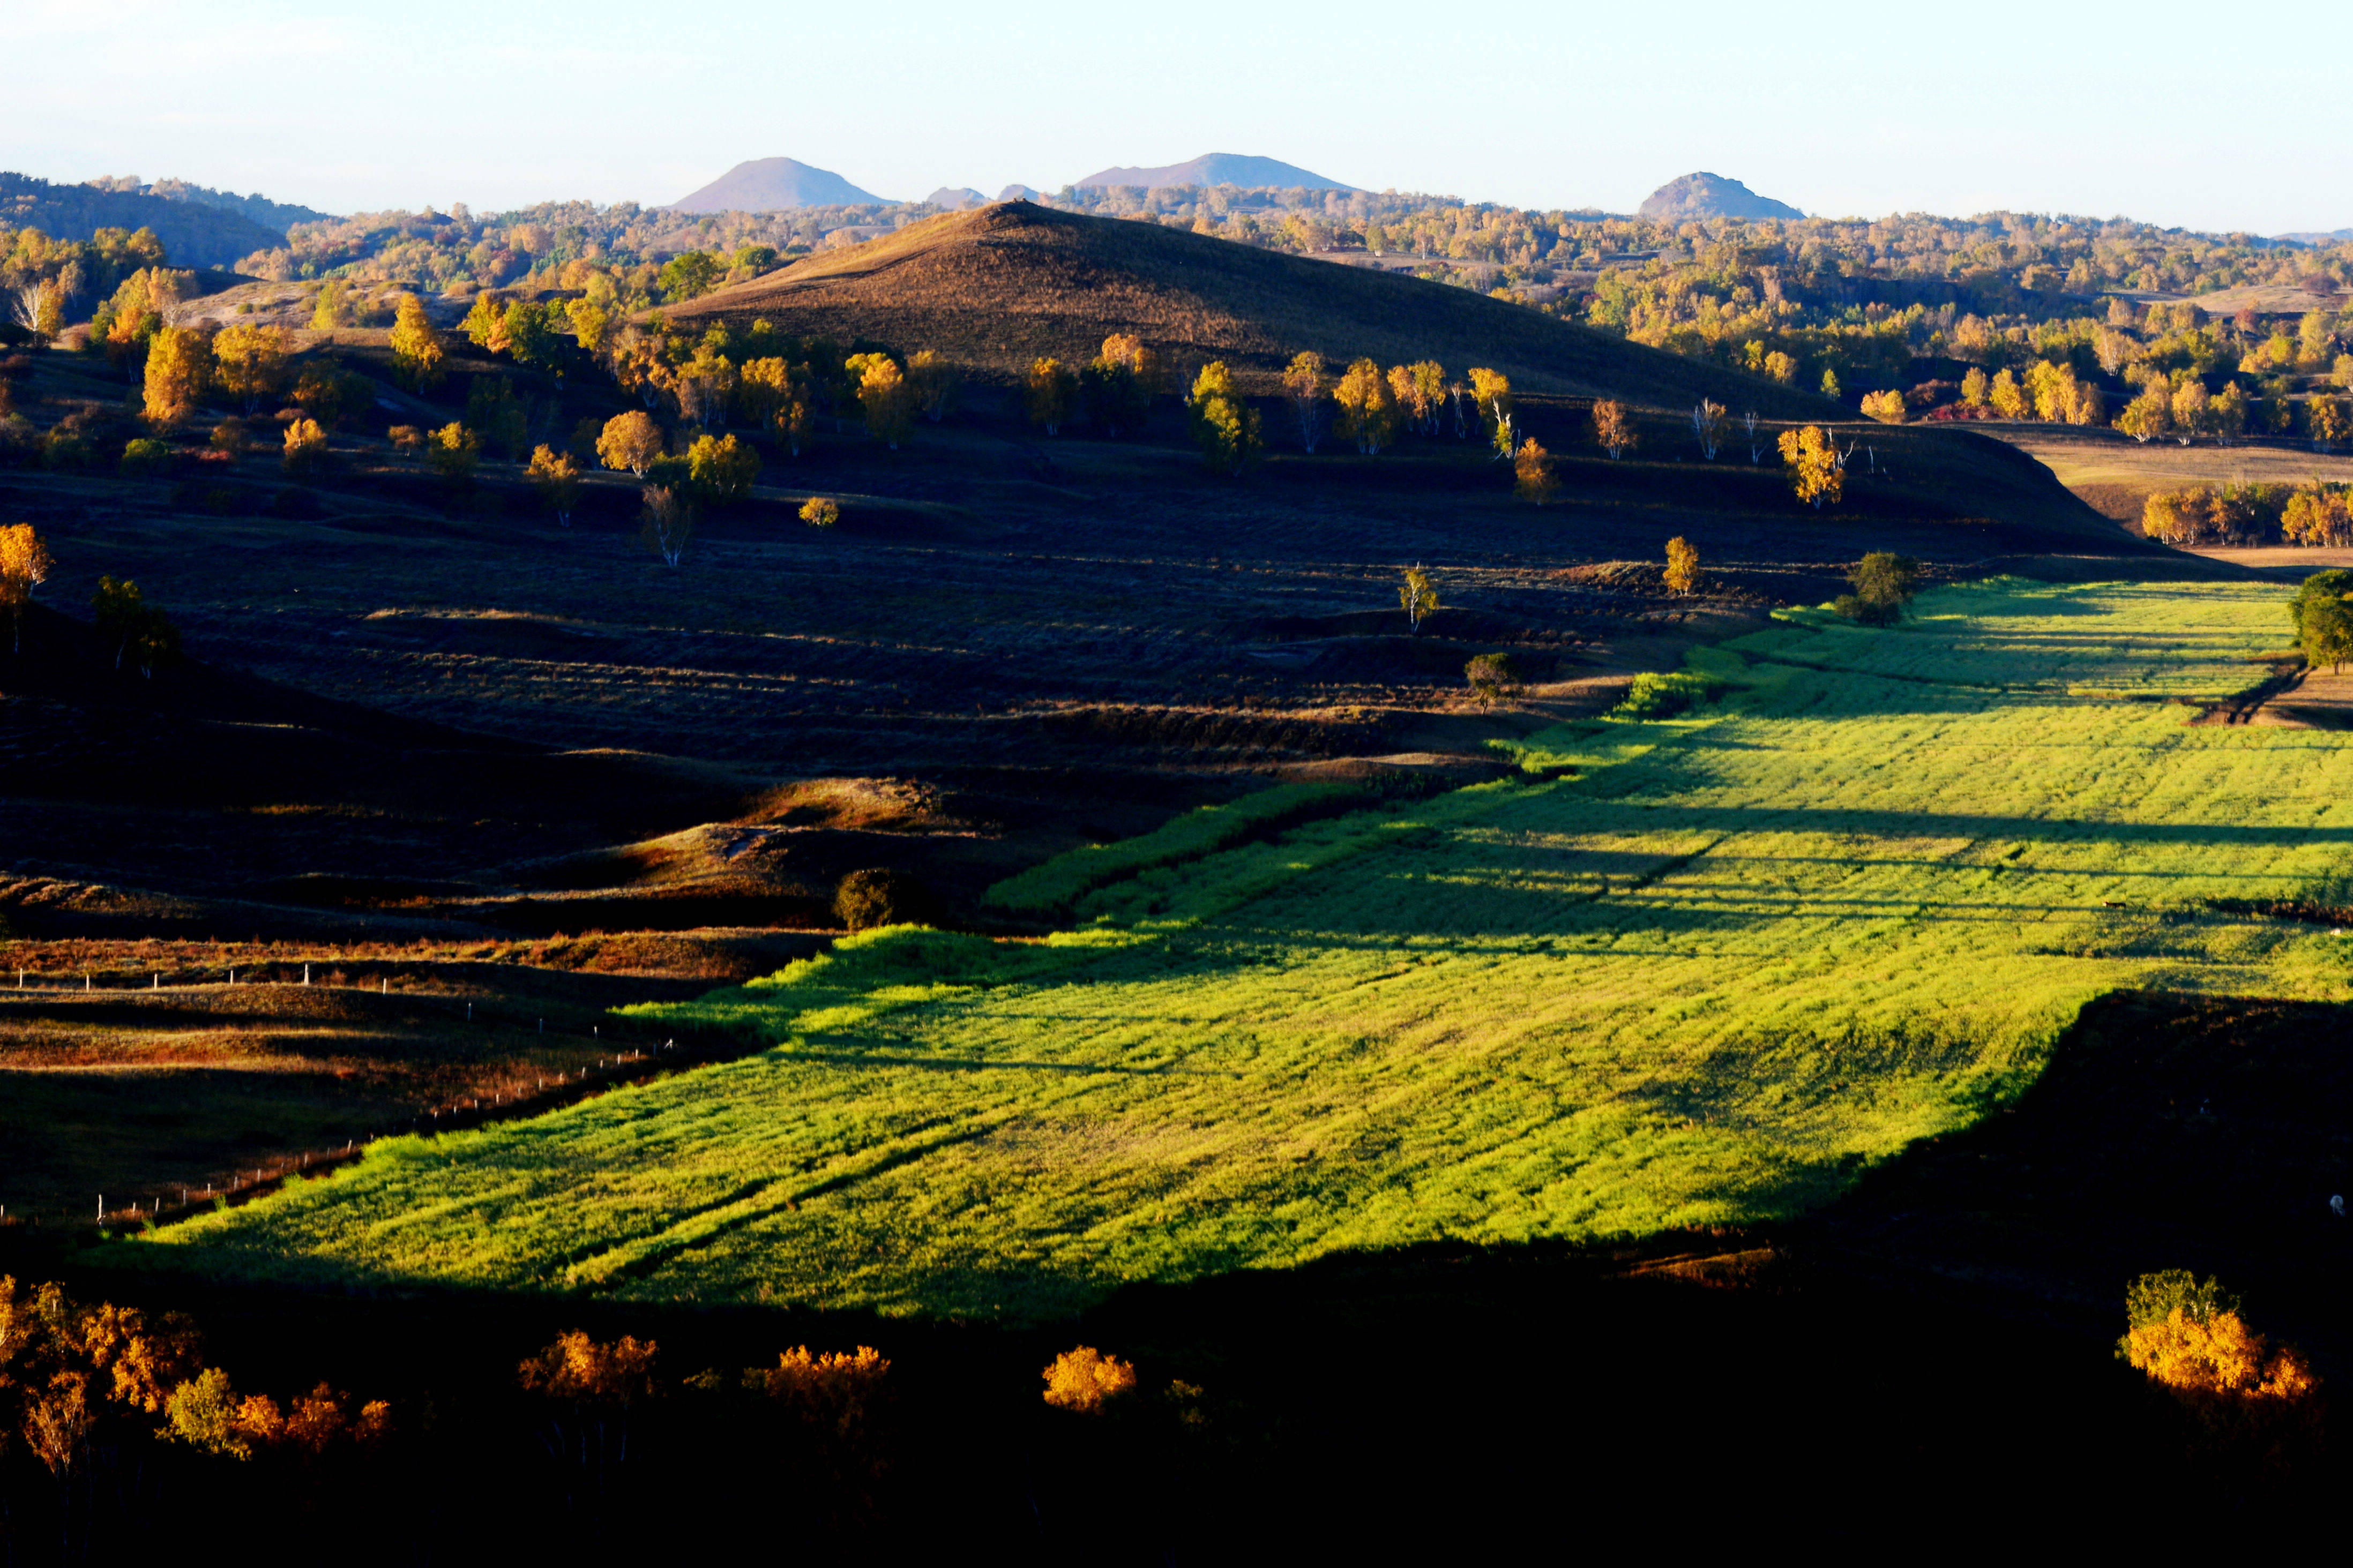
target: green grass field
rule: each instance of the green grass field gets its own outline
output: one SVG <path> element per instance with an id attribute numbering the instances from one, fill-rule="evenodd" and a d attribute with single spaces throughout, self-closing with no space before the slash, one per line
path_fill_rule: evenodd
<path id="1" fill-rule="evenodd" d="M 2042 586 L 2005 582 L 1937 591 L 1901 629 L 1870 632 L 1808 615 L 1694 661 L 1730 685 L 1725 700 L 1662 721 L 1586 721 L 1534 737 L 1519 779 L 1327 820 L 1113 880 L 1077 898 L 1078 931 L 1037 943 L 893 930 L 669 1013 L 760 1032 L 765 1053 L 480 1133 L 381 1143 L 353 1171 L 126 1246 L 128 1255 L 238 1276 L 438 1283 L 1030 1318 L 1071 1309 L 1131 1279 L 1172 1279 L 1433 1237 L 1575 1237 L 1790 1215 L 1836 1195 L 1862 1167 L 2017 1094 L 2085 1001 L 2120 985 L 2341 997 L 2353 967 L 2327 930 L 2213 912 L 2207 901 L 2311 895 L 2338 877 L 2353 831 L 2353 745 L 2330 731 L 2189 726 L 2189 707 L 2261 679 L 2248 657 L 2284 642 L 2284 591 L 2272 587 Z"/>

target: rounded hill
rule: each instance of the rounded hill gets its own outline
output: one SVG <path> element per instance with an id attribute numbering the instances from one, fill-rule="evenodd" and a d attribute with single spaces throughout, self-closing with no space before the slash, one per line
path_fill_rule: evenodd
<path id="1" fill-rule="evenodd" d="M 1704 395 L 1775 418 L 1839 418 L 1844 412 L 1829 400 L 1718 365 L 1673 355 L 1465 289 L 1379 270 L 1274 252 L 1143 222 L 1090 217 L 1015 201 L 932 218 L 857 246 L 813 255 L 786 268 L 679 306 L 667 314 L 674 324 L 765 318 L 791 333 L 939 350 L 976 378 L 1013 382 L 1040 355 L 1084 363 L 1111 333 L 1134 332 L 1180 371 L 1218 359 L 1262 391 L 1294 353 L 1310 348 L 1342 361 L 1366 355 L 1387 364 L 1435 358 L 1455 372 L 1475 363 L 1505 372 L 1521 389 L 1540 394 L 1622 397 L 1646 405 L 1686 409 Z"/>

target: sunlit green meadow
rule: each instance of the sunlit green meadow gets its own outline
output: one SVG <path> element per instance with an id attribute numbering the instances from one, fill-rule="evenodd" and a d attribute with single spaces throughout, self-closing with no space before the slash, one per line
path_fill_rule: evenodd
<path id="1" fill-rule="evenodd" d="M 1905 627 L 1875 632 L 1806 616 L 1694 661 L 1733 685 L 1726 700 L 1673 721 L 1570 725 L 1533 738 L 1518 779 L 1337 818 L 1117 879 L 1079 897 L 1073 933 L 1018 943 L 908 931 L 871 933 L 765 980 L 667 1013 L 758 1032 L 769 1050 L 483 1131 L 381 1143 L 353 1171 L 132 1244 L 136 1256 L 241 1275 L 445 1283 L 1029 1317 L 1069 1310 L 1118 1285 L 1436 1237 L 1573 1237 L 1785 1215 L 1833 1197 L 1862 1167 L 2020 1092 L 2084 1002 L 2116 986 L 2342 996 L 2353 968 L 2326 929 L 2214 912 L 2208 903 L 2313 893 L 2338 877 L 2353 837 L 2353 745 L 2328 731 L 2189 726 L 2193 706 L 2261 679 L 2249 657 L 2284 642 L 2284 590 L 2266 586 L 2042 586 L 2008 582 L 1937 591 Z"/>

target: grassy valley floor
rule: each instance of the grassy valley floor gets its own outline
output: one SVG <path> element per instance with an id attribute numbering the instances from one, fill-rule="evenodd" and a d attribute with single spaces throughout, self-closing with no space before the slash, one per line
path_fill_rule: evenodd
<path id="1" fill-rule="evenodd" d="M 2353 963 L 2327 927 L 2242 912 L 2291 898 L 2330 903 L 2353 825 L 2353 749 L 2335 731 L 2189 722 L 2269 672 L 2257 656 L 2285 642 L 2284 591 L 2275 587 L 1994 584 L 1938 590 L 1904 627 L 1874 632 L 1805 614 L 1700 658 L 1725 695 L 1675 717 L 1583 721 L 1533 737 L 1517 780 L 1306 825 L 1133 873 L 1077 896 L 1075 931 L 1034 942 L 892 929 L 659 1016 L 759 1033 L 765 1053 L 475 1133 L 380 1142 L 353 1170 L 115 1248 L 116 1258 L 244 1279 L 456 1284 L 1028 1319 L 1070 1311 L 1135 1279 L 1173 1279 L 1423 1240 L 1580 1237 L 1784 1216 L 1819 1206 L 1912 1142 L 1968 1124 L 2034 1081 L 2052 1041 L 2091 999 L 2119 988 L 2342 999 Z"/>

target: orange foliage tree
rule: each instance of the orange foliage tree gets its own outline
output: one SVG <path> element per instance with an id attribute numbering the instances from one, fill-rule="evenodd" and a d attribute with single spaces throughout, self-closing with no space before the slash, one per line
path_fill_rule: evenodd
<path id="1" fill-rule="evenodd" d="M 1049 1405 L 1089 1415 L 1099 1412 L 1107 1401 L 1133 1392 L 1138 1380 L 1133 1364 L 1119 1358 L 1103 1354 L 1092 1347 L 1082 1345 L 1060 1354 L 1041 1373 L 1047 1385 L 1042 1397 Z"/>

